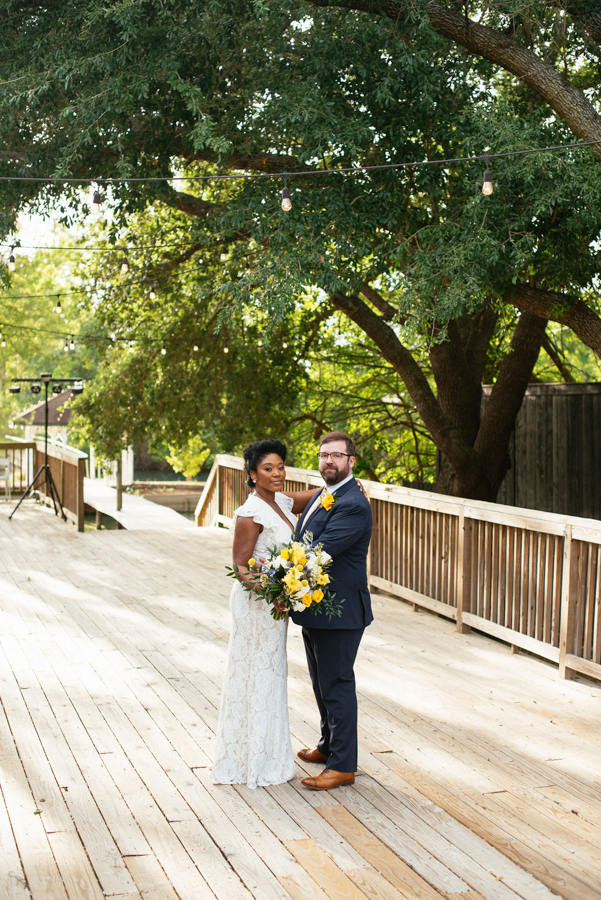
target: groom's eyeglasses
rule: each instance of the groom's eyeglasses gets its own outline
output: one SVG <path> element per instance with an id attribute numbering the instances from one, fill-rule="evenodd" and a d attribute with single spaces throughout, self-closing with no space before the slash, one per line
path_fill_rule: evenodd
<path id="1" fill-rule="evenodd" d="M 327 453 L 323 452 L 319 452 L 317 455 L 320 461 L 326 461 L 329 457 L 334 461 L 340 461 L 344 457 L 350 457 L 351 454 L 339 452 Z"/>

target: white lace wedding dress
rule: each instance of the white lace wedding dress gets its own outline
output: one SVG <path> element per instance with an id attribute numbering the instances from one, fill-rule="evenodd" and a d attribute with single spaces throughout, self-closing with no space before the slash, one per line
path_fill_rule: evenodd
<path id="1" fill-rule="evenodd" d="M 215 760 L 212 771 L 212 782 L 219 784 L 247 784 L 250 788 L 282 783 L 294 778 L 295 768 L 290 736 L 287 697 L 286 619 L 277 621 L 273 619 L 265 602 L 256 600 L 236 581 L 233 586 L 230 598 L 232 625 L 228 649 L 228 661 L 223 687 L 217 733 Z M 293 500 L 278 492 L 275 499 L 283 513 L 290 521 L 290 526 L 267 504 L 253 493 L 233 516 L 250 517 L 263 526 L 252 555 L 257 559 L 274 546 L 279 549 L 288 542 L 296 524 L 292 511 Z"/>

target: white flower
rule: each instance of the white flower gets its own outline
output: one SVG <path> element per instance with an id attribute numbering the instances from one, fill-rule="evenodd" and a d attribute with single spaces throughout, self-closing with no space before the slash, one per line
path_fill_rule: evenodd
<path id="1" fill-rule="evenodd" d="M 332 561 L 332 556 L 323 550 L 319 552 L 320 562 L 322 566 L 325 566 Z"/>
<path id="2" fill-rule="evenodd" d="M 293 606 L 293 611 L 300 612 L 304 611 L 306 607 L 302 601 L 295 601 L 294 605 Z"/>

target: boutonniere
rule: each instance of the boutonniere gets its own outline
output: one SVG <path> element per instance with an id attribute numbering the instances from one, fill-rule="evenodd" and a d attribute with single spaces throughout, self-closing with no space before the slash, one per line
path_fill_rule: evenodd
<path id="1" fill-rule="evenodd" d="M 328 492 L 322 495 L 320 502 L 321 506 L 328 512 L 336 502 L 338 498 L 334 495 Z"/>

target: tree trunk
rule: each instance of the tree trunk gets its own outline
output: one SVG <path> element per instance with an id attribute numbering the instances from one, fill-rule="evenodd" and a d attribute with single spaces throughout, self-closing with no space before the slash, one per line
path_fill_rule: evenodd
<path id="1" fill-rule="evenodd" d="M 419 365 L 388 323 L 357 296 L 338 293 L 331 296 L 331 302 L 357 324 L 374 343 L 404 382 L 418 412 L 442 456 L 442 464 L 436 489 L 442 493 L 493 502 L 509 467 L 509 444 L 517 416 L 545 334 L 546 320 L 531 313 L 523 313 L 513 335 L 510 352 L 503 361 L 484 414 L 481 419 L 481 381 L 486 359 L 486 352 L 496 323 L 496 314 L 490 310 L 449 323 L 449 340 L 432 346 L 430 356 L 438 392 L 436 396 Z"/>

